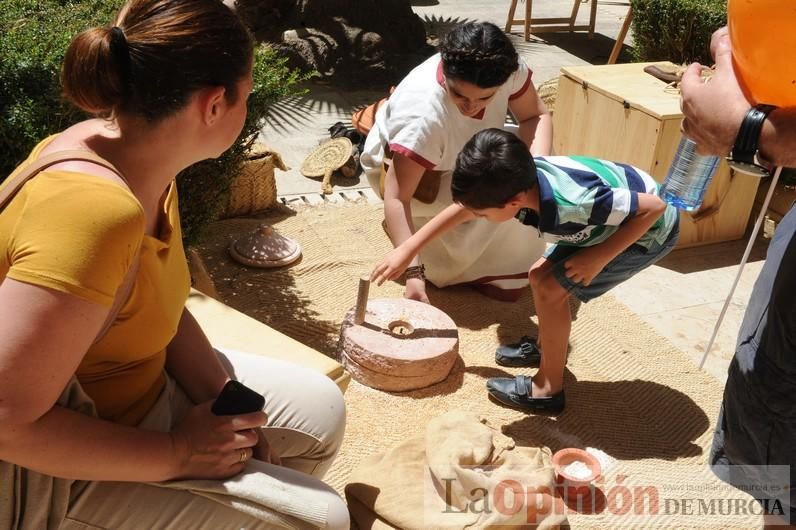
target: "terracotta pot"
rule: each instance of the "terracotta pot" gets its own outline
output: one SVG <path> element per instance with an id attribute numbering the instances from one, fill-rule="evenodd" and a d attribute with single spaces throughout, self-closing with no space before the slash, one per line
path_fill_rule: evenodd
<path id="1" fill-rule="evenodd" d="M 596 457 L 584 450 L 576 448 L 566 448 L 558 451 L 552 456 L 552 461 L 558 480 L 565 488 L 565 494 L 570 490 L 587 487 L 602 474 L 601 467 L 599 462 Z M 589 471 L 589 476 L 575 475 L 568 470 L 568 466 L 578 462 L 582 463 Z"/>

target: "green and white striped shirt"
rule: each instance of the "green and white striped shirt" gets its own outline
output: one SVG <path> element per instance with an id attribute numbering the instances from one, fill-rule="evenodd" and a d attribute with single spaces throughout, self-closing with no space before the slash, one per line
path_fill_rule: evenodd
<path id="1" fill-rule="evenodd" d="M 517 213 L 517 218 L 525 224 L 536 226 L 545 240 L 559 244 L 575 246 L 592 246 L 603 242 L 616 232 L 622 223 L 636 214 L 638 207 L 638 193 L 658 194 L 659 185 L 649 174 L 632 166 L 588 157 L 574 156 L 535 157 L 537 172 L 540 205 L 538 214 L 526 208 Z M 650 249 L 653 243 L 664 244 L 678 218 L 678 210 L 669 204 L 663 215 L 636 243 Z"/>

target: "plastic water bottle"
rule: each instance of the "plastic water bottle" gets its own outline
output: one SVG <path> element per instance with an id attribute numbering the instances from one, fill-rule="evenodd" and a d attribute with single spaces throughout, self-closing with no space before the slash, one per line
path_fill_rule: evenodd
<path id="1" fill-rule="evenodd" d="M 690 139 L 684 136 L 681 140 L 668 173 L 660 190 L 660 196 L 666 202 L 682 210 L 691 211 L 698 209 L 703 201 L 706 190 L 721 160 L 718 156 L 704 156 L 696 153 L 696 143 Z"/>

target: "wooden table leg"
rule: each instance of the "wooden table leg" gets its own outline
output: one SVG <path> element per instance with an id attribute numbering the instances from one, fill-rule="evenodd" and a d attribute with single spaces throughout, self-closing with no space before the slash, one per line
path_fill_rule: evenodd
<path id="1" fill-rule="evenodd" d="M 524 38 L 526 42 L 530 41 L 531 16 L 532 10 L 532 0 L 526 0 L 525 26 L 524 27 Z"/>
<path id="2" fill-rule="evenodd" d="M 505 29 L 505 33 L 510 33 L 512 29 L 517 3 L 518 0 L 512 0 L 511 3 L 508 14 Z"/>
<path id="3" fill-rule="evenodd" d="M 576 22 L 579 9 L 582 0 L 574 0 L 573 7 L 571 13 L 569 27 L 570 25 L 570 31 L 574 31 L 572 29 Z"/>
<path id="4" fill-rule="evenodd" d="M 588 35 L 588 39 L 592 39 L 594 34 L 598 2 L 597 0 L 588 0 L 591 2 L 590 17 Z"/>
<path id="5" fill-rule="evenodd" d="M 609 57 L 607 64 L 615 64 L 621 51 L 625 39 L 632 21 L 633 16 L 632 5 L 628 10 L 628 11 L 614 46 Z"/>

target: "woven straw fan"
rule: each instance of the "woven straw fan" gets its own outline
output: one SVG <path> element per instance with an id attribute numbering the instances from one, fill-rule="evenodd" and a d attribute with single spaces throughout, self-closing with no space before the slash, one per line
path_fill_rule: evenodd
<path id="1" fill-rule="evenodd" d="M 305 176 L 310 177 L 323 177 L 321 188 L 322 194 L 332 194 L 331 178 L 333 173 L 344 166 L 352 156 L 352 149 L 353 145 L 349 139 L 345 137 L 339 137 L 327 141 L 323 143 L 316 148 L 307 156 L 300 169 L 301 173 Z"/>

